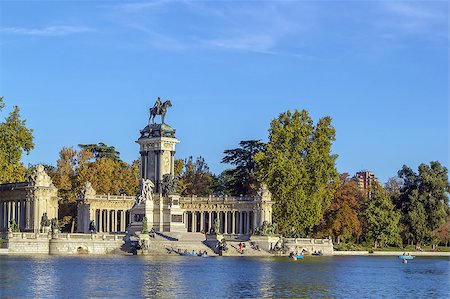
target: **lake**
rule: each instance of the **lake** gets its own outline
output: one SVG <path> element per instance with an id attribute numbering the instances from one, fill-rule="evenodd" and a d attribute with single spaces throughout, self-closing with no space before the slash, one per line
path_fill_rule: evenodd
<path id="1" fill-rule="evenodd" d="M 450 262 L 448 258 L 439 258 L 419 257 L 406 264 L 402 264 L 397 257 L 339 256 L 331 257 L 307 257 L 303 260 L 295 261 L 282 257 L 258 258 L 232 257 L 212 257 L 208 258 L 171 256 L 163 257 L 115 256 L 103 256 L 99 257 L 85 256 L 64 257 L 58 256 L 0 256 L 0 298 L 11 297 L 41 297 L 65 298 L 102 297 L 115 298 L 119 297 L 190 298 L 292 298 L 296 297 L 375 298 L 450 298 Z"/>

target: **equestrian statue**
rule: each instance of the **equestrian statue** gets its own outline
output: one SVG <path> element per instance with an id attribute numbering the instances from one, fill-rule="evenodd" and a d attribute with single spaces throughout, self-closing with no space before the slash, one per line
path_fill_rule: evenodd
<path id="1" fill-rule="evenodd" d="M 172 106 L 172 105 L 169 99 L 163 103 L 161 101 L 160 97 L 158 97 L 153 107 L 149 109 L 151 110 L 150 111 L 149 124 L 151 120 L 151 122 L 154 123 L 155 116 L 157 115 L 161 115 L 162 123 L 163 125 L 164 123 L 164 119 L 166 114 L 167 108 Z"/>

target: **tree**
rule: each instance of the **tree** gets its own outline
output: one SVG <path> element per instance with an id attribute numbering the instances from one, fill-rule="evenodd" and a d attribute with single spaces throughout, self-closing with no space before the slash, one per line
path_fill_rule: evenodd
<path id="1" fill-rule="evenodd" d="M 366 231 L 365 234 L 366 241 L 373 242 L 375 248 L 382 247 L 386 245 L 395 245 L 397 246 L 401 244 L 400 231 L 399 227 L 400 213 L 396 211 L 394 206 L 387 194 L 380 184 L 375 182 L 371 187 L 371 197 L 367 199 L 364 205 L 363 212 L 364 222 Z"/>
<path id="2" fill-rule="evenodd" d="M 26 120 L 22 120 L 20 117 L 20 107 L 14 106 L 13 111 L 6 117 L 5 121 L 0 123 L 0 183 L 21 181 L 25 181 L 26 169 L 21 161 L 23 151 L 28 155 L 30 151 L 34 148 L 33 137 L 33 130 L 26 127 Z M 3 101 L 3 97 L 0 97 L 0 112 L 2 111 L 5 105 Z"/>
<path id="3" fill-rule="evenodd" d="M 354 180 L 349 179 L 349 175 L 345 173 L 340 175 L 340 185 L 338 187 L 329 207 L 325 211 L 319 230 L 319 235 L 326 236 L 334 236 L 335 242 L 339 244 L 341 239 L 352 239 L 357 240 L 360 236 L 362 232 L 362 224 L 360 218 L 360 209 L 364 199 L 364 195 Z"/>
<path id="4" fill-rule="evenodd" d="M 419 244 L 436 244 L 438 241 L 435 231 L 444 224 L 449 213 L 448 198 L 448 193 L 450 190 L 450 185 L 448 179 L 448 170 L 437 161 L 433 161 L 428 165 L 421 163 L 418 168 L 418 173 L 415 173 L 412 169 L 405 165 L 398 173 L 403 182 L 401 193 L 397 202 L 397 206 L 403 213 L 402 222 L 404 229 L 403 234 L 407 240 Z"/>
<path id="5" fill-rule="evenodd" d="M 198 157 L 194 163 L 192 156 L 185 160 L 185 164 L 184 171 L 181 176 L 180 180 L 181 184 L 185 186 L 184 190 L 180 193 L 185 196 L 188 195 L 207 196 L 211 194 L 213 190 L 214 184 L 214 177 L 205 161 L 203 157 Z"/>
<path id="6" fill-rule="evenodd" d="M 223 196 L 228 195 L 226 196 L 235 195 L 231 193 L 232 187 L 230 186 L 234 183 L 234 178 L 232 174 L 232 170 L 228 169 L 223 171 L 215 178 L 216 184 L 214 187 L 214 194 L 218 195 L 219 196 Z"/>
<path id="7" fill-rule="evenodd" d="M 264 150 L 265 144 L 258 140 L 248 140 L 239 142 L 240 147 L 233 149 L 224 151 L 225 156 L 222 160 L 222 163 L 228 163 L 237 166 L 233 169 L 227 170 L 227 175 L 232 178 L 228 183 L 229 192 L 234 196 L 245 195 L 255 195 L 259 188 L 259 184 L 255 174 L 256 168 L 256 162 L 254 159 L 255 154 Z"/>
<path id="8" fill-rule="evenodd" d="M 384 186 L 384 188 L 392 202 L 395 204 L 398 200 L 400 196 L 401 187 L 402 185 L 402 181 L 399 177 L 395 176 L 388 179 L 388 180 Z"/>
<path id="9" fill-rule="evenodd" d="M 440 242 L 446 246 L 448 246 L 448 244 L 450 240 L 450 216 L 448 216 L 446 222 L 436 231 L 436 235 Z"/>
<path id="10" fill-rule="evenodd" d="M 76 203 L 77 194 L 81 189 L 86 181 L 90 181 L 94 189 L 100 194 L 117 194 L 136 195 L 138 191 L 139 177 L 139 165 L 137 160 L 131 164 L 121 161 L 118 156 L 116 160 L 106 156 L 93 160 L 94 155 L 90 150 L 82 149 L 78 152 L 72 148 L 63 148 L 60 152 L 60 157 L 57 163 L 56 172 L 54 180 L 54 184 L 58 189 L 58 194 L 60 198 L 60 218 L 63 225 L 69 224 L 72 218 L 76 217 L 77 210 Z"/>
<path id="11" fill-rule="evenodd" d="M 288 111 L 272 121 L 269 133 L 269 141 L 264 152 L 256 153 L 255 158 L 258 164 L 258 175 L 262 182 L 266 183 L 273 196 L 274 203 L 273 208 L 273 216 L 282 233 L 287 236 L 304 236 L 311 232 L 312 228 L 320 223 L 324 211 L 328 206 L 337 186 L 338 176 L 335 165 L 336 156 L 331 153 L 332 143 L 335 139 L 335 130 L 332 126 L 330 117 L 321 118 L 315 127 L 306 109 L 300 112 L 295 109 L 294 113 Z"/>
<path id="12" fill-rule="evenodd" d="M 103 158 L 107 158 L 116 161 L 120 161 L 120 152 L 117 151 L 114 146 L 108 146 L 105 144 L 101 142 L 97 143 L 99 144 L 79 144 L 78 146 L 82 149 L 89 151 L 92 153 L 96 160 Z"/>

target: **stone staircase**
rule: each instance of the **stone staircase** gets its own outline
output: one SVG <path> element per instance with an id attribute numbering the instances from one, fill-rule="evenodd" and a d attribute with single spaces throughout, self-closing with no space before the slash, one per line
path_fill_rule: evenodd
<path id="1" fill-rule="evenodd" d="M 205 236 L 201 233 L 193 233 L 157 232 L 154 238 L 150 238 L 150 252 L 156 254 L 170 254 L 175 255 L 178 251 L 182 252 L 186 251 L 190 253 L 194 250 L 198 253 L 198 252 L 203 251 L 201 252 L 207 251 L 209 255 L 215 255 L 213 250 L 203 243 L 205 240 Z"/>
<path id="2" fill-rule="evenodd" d="M 272 254 L 261 249 L 257 250 L 252 248 L 252 245 L 250 241 L 229 240 L 227 240 L 227 245 L 228 249 L 227 251 L 222 253 L 223 256 L 272 256 Z M 239 249 L 239 243 L 244 244 L 244 249 L 242 253 Z"/>

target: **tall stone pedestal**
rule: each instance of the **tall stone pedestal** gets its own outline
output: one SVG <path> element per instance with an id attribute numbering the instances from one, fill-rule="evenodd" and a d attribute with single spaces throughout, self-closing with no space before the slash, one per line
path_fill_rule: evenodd
<path id="1" fill-rule="evenodd" d="M 184 221 L 183 220 L 183 212 L 180 207 L 179 204 L 179 200 L 180 196 L 178 195 L 170 195 L 171 204 L 170 215 L 170 231 L 173 232 L 187 232 Z"/>
<path id="2" fill-rule="evenodd" d="M 134 206 L 131 210 L 130 215 L 132 222 L 129 227 L 128 230 L 130 234 L 134 234 L 137 231 L 142 231 L 144 216 L 147 221 L 147 227 L 149 231 L 152 229 L 159 232 L 167 232 L 171 231 L 171 227 L 170 223 L 171 217 L 171 212 L 170 203 L 171 201 L 169 197 L 164 197 L 159 194 L 153 194 L 153 199 L 144 201 Z"/>

